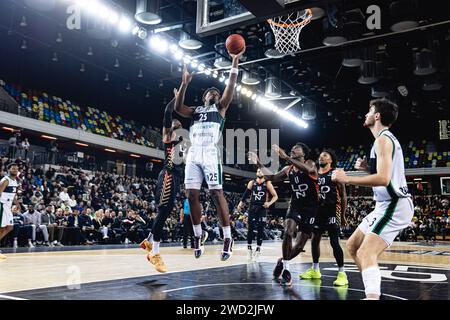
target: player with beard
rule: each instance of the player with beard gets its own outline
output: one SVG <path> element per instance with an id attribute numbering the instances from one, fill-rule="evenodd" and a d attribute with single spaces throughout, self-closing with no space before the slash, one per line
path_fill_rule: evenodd
<path id="1" fill-rule="evenodd" d="M 12 208 L 13 203 L 16 201 L 16 196 L 19 185 L 18 186 L 18 181 L 19 165 L 16 163 L 12 163 L 7 166 L 8 171 L 8 175 L 4 177 L 0 180 L 0 240 L 5 237 L 8 233 L 12 231 L 14 226 Z M 0 261 L 8 258 L 0 252 Z M 16 205 L 20 205 L 17 202 Z"/>
<path id="2" fill-rule="evenodd" d="M 248 211 L 248 223 L 247 244 L 248 242 L 247 260 L 257 262 L 260 254 L 263 240 L 265 226 L 266 222 L 267 210 L 270 206 L 278 200 L 278 196 L 271 182 L 265 180 L 264 175 L 259 168 L 256 173 L 256 179 L 252 180 L 249 182 L 241 200 L 238 205 L 238 211 L 242 211 L 245 202 L 250 196 L 250 205 Z M 252 244 L 255 228 L 257 231 L 257 248 L 253 254 Z M 269 193 L 271 195 L 271 199 L 269 202 Z"/>
<path id="3" fill-rule="evenodd" d="M 267 180 L 274 182 L 281 182 L 288 178 L 292 189 L 291 199 L 285 221 L 285 229 L 282 247 L 282 258 L 278 259 L 276 266 L 273 272 L 274 280 L 280 281 L 281 285 L 291 286 L 292 282 L 292 277 L 290 271 L 290 261 L 296 257 L 303 249 L 308 239 L 312 233 L 319 201 L 317 178 L 318 178 L 317 169 L 313 160 L 306 160 L 310 149 L 304 144 L 299 142 L 291 148 L 290 157 L 277 145 L 273 146 L 274 151 L 278 153 L 279 157 L 290 164 L 275 174 L 270 173 L 268 169 L 263 166 L 255 153 L 249 152 L 250 161 L 256 164 L 261 170 Z M 291 245 L 294 239 L 296 244 Z"/>
<path id="4" fill-rule="evenodd" d="M 166 272 L 167 268 L 161 256 L 159 249 L 160 243 L 165 222 L 175 206 L 176 196 L 179 191 L 183 172 L 183 164 L 174 164 L 175 150 L 177 145 L 183 140 L 174 132 L 181 127 L 180 121 L 172 118 L 174 108 L 175 98 L 167 104 L 164 114 L 162 138 L 164 145 L 165 158 L 163 168 L 159 175 L 155 195 L 155 201 L 157 208 L 157 215 L 151 231 L 146 239 L 141 242 L 140 246 L 148 252 L 147 258 L 150 263 L 153 264 L 158 272 Z M 174 95 L 177 96 L 177 90 L 174 88 Z"/>
<path id="5" fill-rule="evenodd" d="M 327 231 L 333 251 L 338 267 L 338 272 L 337 279 L 332 283 L 336 286 L 343 286 L 348 285 L 348 280 L 344 268 L 344 254 L 339 242 L 340 226 L 344 227 L 346 223 L 345 218 L 345 214 L 347 203 L 345 185 L 331 181 L 331 177 L 336 165 L 336 157 L 335 152 L 329 149 L 324 149 L 319 156 L 319 163 L 318 182 L 320 189 L 320 193 L 319 206 L 317 214 L 311 242 L 311 250 L 313 259 L 313 263 L 312 267 L 299 276 L 302 279 L 320 279 L 321 275 L 319 267 L 320 247 L 320 243 L 323 233 Z"/>
<path id="6" fill-rule="evenodd" d="M 375 141 L 370 153 L 370 163 L 365 159 L 358 159 L 355 166 L 357 170 L 365 171 L 370 174 L 363 176 L 349 176 L 341 169 L 334 170 L 331 180 L 340 183 L 361 186 L 372 187 L 374 192 L 375 208 L 370 214 L 366 216 L 347 242 L 347 248 L 361 272 L 367 300 L 379 300 L 381 293 L 381 275 L 378 263 L 378 257 L 392 244 L 398 233 L 409 225 L 414 214 L 413 203 L 408 188 L 405 176 L 403 152 L 399 142 L 389 129 L 398 117 L 398 106 L 394 103 L 387 99 L 378 99 L 370 101 L 369 110 L 365 117 L 364 127 L 368 128 L 374 137 Z"/>

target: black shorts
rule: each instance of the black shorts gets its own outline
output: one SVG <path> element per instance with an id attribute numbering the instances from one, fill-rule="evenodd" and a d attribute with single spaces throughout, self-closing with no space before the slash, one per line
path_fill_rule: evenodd
<path id="1" fill-rule="evenodd" d="M 174 206 L 176 200 L 176 196 L 180 189 L 181 177 L 177 174 L 166 170 L 162 170 L 159 175 L 156 189 L 155 198 L 155 203 L 158 209 L 164 207 L 169 208 Z"/>
<path id="2" fill-rule="evenodd" d="M 338 229 L 340 228 L 338 219 L 337 218 L 336 208 L 334 207 L 319 207 L 317 213 L 316 220 L 314 228 L 319 231 L 324 231 L 332 229 Z"/>
<path id="3" fill-rule="evenodd" d="M 266 221 L 267 209 L 261 206 L 251 206 L 248 211 L 248 224 L 254 226 L 260 223 L 264 223 L 264 225 Z"/>
<path id="4" fill-rule="evenodd" d="M 288 210 L 286 215 L 286 219 L 293 219 L 297 224 L 299 231 L 304 233 L 311 234 L 314 227 L 317 210 L 317 208 L 299 208 L 290 206 Z"/>

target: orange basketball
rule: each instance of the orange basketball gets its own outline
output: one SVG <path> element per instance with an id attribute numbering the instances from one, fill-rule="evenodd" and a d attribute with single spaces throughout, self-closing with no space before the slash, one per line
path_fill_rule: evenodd
<path id="1" fill-rule="evenodd" d="M 228 52 L 231 54 L 237 54 L 243 50 L 245 46 L 245 40 L 241 35 L 237 34 L 231 34 L 227 39 L 225 44 Z"/>

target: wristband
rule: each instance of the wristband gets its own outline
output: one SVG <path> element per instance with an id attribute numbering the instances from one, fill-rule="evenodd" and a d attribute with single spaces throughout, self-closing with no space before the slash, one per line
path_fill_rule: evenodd
<path id="1" fill-rule="evenodd" d="M 237 68 L 231 68 L 230 74 L 234 74 L 238 75 L 239 73 L 239 69 Z"/>

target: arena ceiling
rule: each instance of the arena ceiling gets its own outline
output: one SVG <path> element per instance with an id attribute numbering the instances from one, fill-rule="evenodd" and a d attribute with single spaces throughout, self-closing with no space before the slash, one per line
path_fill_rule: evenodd
<path id="1" fill-rule="evenodd" d="M 415 31 L 393 34 L 390 28 L 395 21 L 389 10 L 390 1 L 321 1 L 324 16 L 311 22 L 301 33 L 301 44 L 304 52 L 298 55 L 266 60 L 246 65 L 246 69 L 255 71 L 263 82 L 268 75 L 275 75 L 283 80 L 283 96 L 288 97 L 293 90 L 303 101 L 315 104 L 317 116 L 307 129 L 300 128 L 281 119 L 268 111 L 261 111 L 247 98 L 231 107 L 228 117 L 227 128 L 283 128 L 282 140 L 286 145 L 300 139 L 314 145 L 346 145 L 366 142 L 370 135 L 361 127 L 370 98 L 385 91 L 401 106 L 400 118 L 394 129 L 401 139 L 438 139 L 437 119 L 450 119 L 449 94 L 450 50 L 450 4 L 446 1 L 409 1 L 417 5 L 411 17 L 423 28 Z M 86 105 L 93 106 L 148 124 L 160 127 L 164 103 L 171 99 L 172 88 L 179 86 L 180 70 L 176 61 L 153 51 L 138 37 L 114 31 L 105 36 L 88 30 L 69 30 L 66 25 L 67 19 L 66 7 L 60 3 L 51 11 L 45 12 L 27 6 L 24 0 L 3 0 L 0 4 L 0 78 L 31 88 L 45 91 Z M 230 33 L 238 32 L 244 35 L 249 45 L 246 55 L 246 62 L 264 58 L 264 36 L 270 28 L 263 22 L 205 37 L 198 37 L 195 32 L 196 1 L 161 0 L 162 25 L 173 29 L 162 34 L 173 40 L 180 38 L 180 23 L 183 31 L 202 42 L 204 47 L 192 53 L 201 62 L 212 65 L 216 56 L 215 44 L 223 42 Z M 353 44 L 343 46 L 324 46 L 323 39 L 335 32 L 347 34 L 348 29 L 363 24 L 367 5 L 378 3 L 382 9 L 382 29 L 373 31 L 352 29 Z M 372 76 L 378 81 L 373 84 L 362 84 L 357 81 L 361 76 L 360 68 L 344 66 L 342 59 L 359 51 L 358 55 L 374 57 L 380 67 Z M 189 104 L 200 104 L 202 90 L 212 85 L 221 86 L 219 82 L 199 75 L 193 82 L 186 98 Z M 431 52 L 432 65 L 435 71 L 428 75 L 416 75 L 417 64 L 413 57 L 424 50 Z M 117 0 L 111 3 L 133 14 L 136 1 Z M 335 31 L 325 26 L 332 17 L 337 20 Z M 302 101 L 289 110 L 301 114 Z M 293 100 L 281 100 L 276 103 L 284 107 Z"/>

